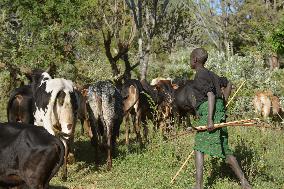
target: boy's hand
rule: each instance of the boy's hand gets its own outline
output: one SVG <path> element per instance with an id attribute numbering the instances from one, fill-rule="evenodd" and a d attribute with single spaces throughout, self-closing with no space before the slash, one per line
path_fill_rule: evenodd
<path id="1" fill-rule="evenodd" d="M 207 130 L 210 131 L 214 130 L 214 124 L 213 120 L 208 120 L 207 126 Z"/>

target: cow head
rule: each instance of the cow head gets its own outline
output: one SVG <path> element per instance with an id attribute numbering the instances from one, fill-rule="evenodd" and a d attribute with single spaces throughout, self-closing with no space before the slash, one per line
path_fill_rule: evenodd
<path id="1" fill-rule="evenodd" d="M 52 123 L 56 123 L 55 128 L 59 130 L 61 130 L 61 132 L 65 134 L 70 135 L 74 132 L 76 116 L 78 107 L 75 94 L 73 91 L 63 90 L 64 91 L 60 91 L 57 95 L 56 102 L 54 109 L 54 114 L 55 114 L 54 118 L 57 120 Z"/>
<path id="2" fill-rule="evenodd" d="M 139 98 L 139 89 L 137 89 L 137 87 L 133 84 L 129 84 L 131 85 L 123 85 L 121 92 L 121 93 L 123 100 L 123 108 L 124 112 L 126 112 L 130 110 L 132 106 L 133 107 L 136 104 Z"/>
<path id="3" fill-rule="evenodd" d="M 32 86 L 33 90 L 34 91 L 44 83 L 49 80 L 53 78 L 49 75 L 49 73 L 40 69 L 34 69 L 34 70 L 27 73 L 26 74 L 26 75 L 30 80 L 32 82 Z"/>
<path id="4" fill-rule="evenodd" d="M 40 83 L 40 81 L 44 80 L 51 79 L 55 73 L 56 68 L 54 64 L 50 65 L 46 70 L 36 69 L 32 70 L 28 69 L 21 69 L 21 70 L 24 74 L 30 81 L 32 83 Z"/>

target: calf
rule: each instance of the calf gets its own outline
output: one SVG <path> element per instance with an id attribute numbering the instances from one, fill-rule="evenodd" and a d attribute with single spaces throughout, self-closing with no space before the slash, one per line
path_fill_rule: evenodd
<path id="1" fill-rule="evenodd" d="M 262 115 L 266 120 L 269 116 L 274 115 L 279 115 L 279 114 L 281 110 L 280 105 L 280 101 L 278 97 L 274 95 L 273 94 L 271 91 L 263 91 L 261 92 L 257 92 L 254 97 L 253 102 L 254 107 L 257 114 Z"/>
<path id="2" fill-rule="evenodd" d="M 32 92 L 31 85 L 24 85 L 13 90 L 11 93 L 7 106 L 7 118 L 8 122 L 20 122 L 25 123 L 32 124 L 34 123 L 33 110 L 32 112 L 33 106 L 33 96 Z"/>
<path id="3" fill-rule="evenodd" d="M 49 133 L 53 135 L 57 135 L 61 139 L 65 146 L 65 151 L 64 170 L 63 179 L 67 179 L 67 156 L 69 152 L 69 146 L 73 141 L 76 119 L 77 106 L 76 99 L 73 89 L 73 83 L 70 81 L 62 78 L 58 78 L 52 79 L 50 75 L 46 72 L 39 70 L 35 70 L 31 73 L 32 83 L 32 89 L 34 101 L 34 109 L 35 125 L 39 126 L 43 126 Z"/>
<path id="4" fill-rule="evenodd" d="M 63 163 L 65 150 L 62 142 L 58 139 L 48 133 L 45 129 L 26 124 L 14 123 L 0 123 L 0 187 L 20 187 L 26 184 L 29 188 L 42 189 L 47 189 L 49 185 L 49 182 L 58 171 L 60 167 Z"/>
<path id="5" fill-rule="evenodd" d="M 91 112 L 90 118 L 95 123 L 90 126 L 96 126 L 96 128 L 92 128 L 93 133 L 93 137 L 96 137 L 96 133 L 93 132 L 98 132 L 103 138 L 104 143 L 106 139 L 108 157 L 107 158 L 107 165 L 109 170 L 112 166 L 112 153 L 115 147 L 116 139 L 119 135 L 120 124 L 121 124 L 123 118 L 122 97 L 121 95 L 114 85 L 109 81 L 100 81 L 95 84 L 90 86 L 89 85 L 88 94 L 88 101 Z"/>
<path id="6" fill-rule="evenodd" d="M 90 125 L 89 115 L 88 111 L 87 94 L 88 89 L 83 88 L 83 89 L 78 90 L 78 89 L 73 90 L 75 91 L 75 93 L 78 106 L 78 110 L 77 114 L 79 121 L 80 119 L 81 125 L 81 133 L 82 135 L 87 132 L 89 136 L 89 137 L 93 137 L 92 136 Z"/>

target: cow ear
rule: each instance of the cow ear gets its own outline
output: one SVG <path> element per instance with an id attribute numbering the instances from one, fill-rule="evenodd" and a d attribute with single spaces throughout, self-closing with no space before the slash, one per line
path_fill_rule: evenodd
<path id="1" fill-rule="evenodd" d="M 56 65 L 54 63 L 50 63 L 49 67 L 44 71 L 46 72 L 53 78 L 56 73 Z"/>
<path id="2" fill-rule="evenodd" d="M 32 81 L 32 70 L 28 69 L 21 68 L 20 70 L 22 74 L 26 77 L 27 77 L 27 78 L 31 83 Z"/>

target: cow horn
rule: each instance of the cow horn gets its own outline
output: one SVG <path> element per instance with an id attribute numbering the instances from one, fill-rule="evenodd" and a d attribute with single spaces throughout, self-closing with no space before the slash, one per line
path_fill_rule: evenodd
<path id="1" fill-rule="evenodd" d="M 50 65 L 45 71 L 45 72 L 49 73 L 51 69 Z"/>

